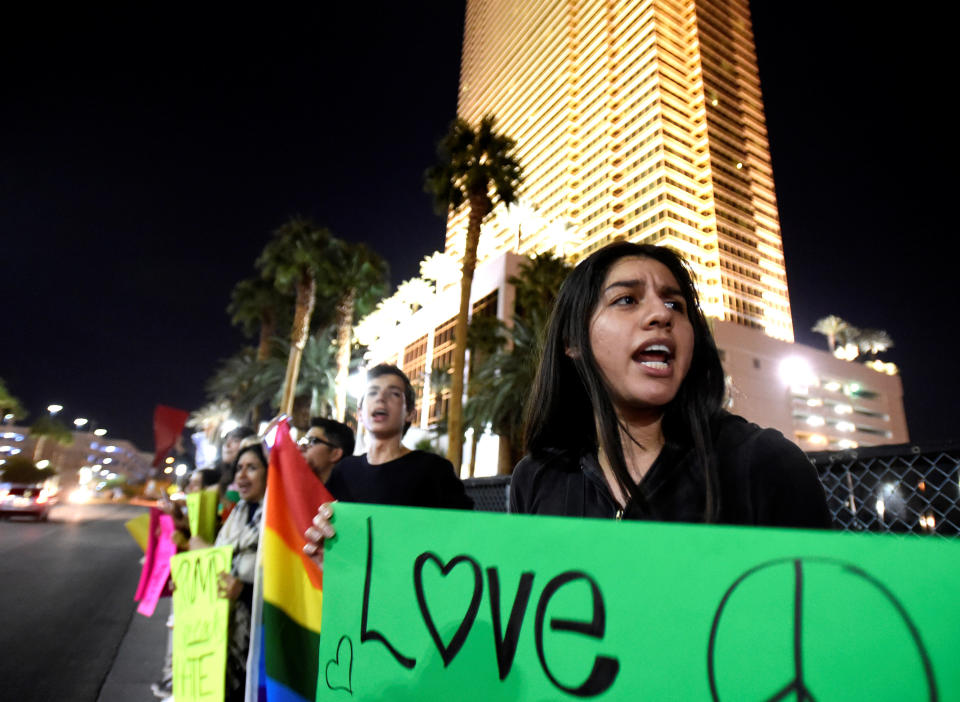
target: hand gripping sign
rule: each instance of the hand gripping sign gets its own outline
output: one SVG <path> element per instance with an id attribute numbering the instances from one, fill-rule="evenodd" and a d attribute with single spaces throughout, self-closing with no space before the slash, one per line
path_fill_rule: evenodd
<path id="1" fill-rule="evenodd" d="M 960 646 L 960 542 L 925 538 L 774 529 L 645 523 L 486 514 L 340 503 L 333 518 L 337 533 L 325 553 L 324 605 L 317 685 L 317 700 L 542 700 L 551 699 L 755 701 L 960 700 L 960 668 L 954 659 Z"/>

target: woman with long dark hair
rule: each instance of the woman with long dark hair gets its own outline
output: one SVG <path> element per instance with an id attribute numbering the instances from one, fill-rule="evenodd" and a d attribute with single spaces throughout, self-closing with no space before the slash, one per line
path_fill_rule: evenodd
<path id="1" fill-rule="evenodd" d="M 229 638 L 226 675 L 226 701 L 243 700 L 247 658 L 249 646 L 253 588 L 257 552 L 261 527 L 268 468 L 268 458 L 260 439 L 255 435 L 242 439 L 237 452 L 234 467 L 234 478 L 240 499 L 218 533 L 214 546 L 233 546 L 234 550 L 231 570 L 218 575 L 218 595 L 230 600 Z"/>
<path id="2" fill-rule="evenodd" d="M 826 527 L 830 521 L 824 494 L 814 469 L 799 448 L 773 429 L 763 429 L 723 410 L 724 375 L 716 345 L 700 308 L 692 277 L 684 261 L 668 248 L 622 242 L 613 244 L 593 253 L 574 270 L 562 286 L 548 328 L 542 359 L 529 403 L 526 436 L 527 456 L 515 467 L 509 501 L 513 512 L 673 521 Z"/>

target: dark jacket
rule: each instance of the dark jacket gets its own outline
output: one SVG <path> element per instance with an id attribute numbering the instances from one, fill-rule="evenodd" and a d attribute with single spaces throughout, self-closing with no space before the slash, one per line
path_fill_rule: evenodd
<path id="1" fill-rule="evenodd" d="M 667 443 L 639 484 L 645 499 L 630 501 L 622 512 L 610 493 L 594 452 L 577 455 L 567 451 L 548 451 L 525 457 L 517 466 L 513 474 L 510 492 L 510 512 L 570 516 L 689 522 L 702 522 L 705 505 L 705 480 L 692 451 Z M 826 528 L 832 524 L 822 486 L 814 468 L 801 450 L 775 430 L 763 429 L 725 411 L 715 422 L 713 436 L 720 486 L 719 523 L 732 524 Z"/>

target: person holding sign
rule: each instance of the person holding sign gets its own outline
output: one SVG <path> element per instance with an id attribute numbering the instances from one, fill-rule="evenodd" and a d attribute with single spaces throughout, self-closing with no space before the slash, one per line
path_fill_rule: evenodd
<path id="1" fill-rule="evenodd" d="M 246 672 L 246 663 L 250 639 L 250 620 L 256 559 L 266 485 L 268 460 L 259 438 L 252 436 L 241 441 L 236 460 L 234 479 L 240 499 L 218 533 L 214 546 L 234 546 L 234 552 L 231 571 L 218 574 L 218 595 L 231 601 L 226 679 L 226 700 L 243 700 Z M 203 547 L 198 540 L 195 536 L 191 541 L 191 548 Z"/>
<path id="2" fill-rule="evenodd" d="M 369 370 L 367 387 L 359 406 L 360 418 L 370 437 L 366 455 L 345 457 L 334 468 L 325 486 L 338 500 L 378 504 L 471 509 L 472 504 L 450 462 L 435 454 L 407 448 L 400 442 L 415 417 L 415 393 L 407 376 L 396 366 L 381 364 Z"/>
<path id="3" fill-rule="evenodd" d="M 719 353 L 701 309 L 688 265 L 674 252 L 664 247 L 620 242 L 600 249 L 578 265 L 562 286 L 550 321 L 541 362 L 529 401 L 525 442 L 528 454 L 515 468 L 510 489 L 511 512 L 624 519 L 809 527 L 829 527 L 830 519 L 823 490 L 813 467 L 799 448 L 773 429 L 763 429 L 723 410 L 725 383 Z"/>
<path id="4" fill-rule="evenodd" d="M 359 406 L 360 419 L 370 436 L 368 452 L 364 455 L 344 458 L 334 468 L 325 486 L 337 499 L 348 502 L 439 508 L 472 509 L 473 504 L 449 461 L 434 454 L 405 447 L 400 441 L 415 417 L 415 392 L 407 376 L 395 365 L 381 364 L 369 369 L 367 387 Z M 304 552 L 322 563 L 322 542 L 333 536 L 334 530 L 330 522 L 333 505 L 320 505 L 312 527 L 305 532 Z"/>

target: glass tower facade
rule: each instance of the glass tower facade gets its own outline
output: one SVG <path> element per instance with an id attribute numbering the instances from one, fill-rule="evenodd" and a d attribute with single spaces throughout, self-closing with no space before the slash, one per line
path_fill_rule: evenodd
<path id="1" fill-rule="evenodd" d="M 518 206 L 498 207 L 483 225 L 480 262 L 509 250 L 524 255 L 552 251 L 578 260 L 615 239 L 668 245 L 682 252 L 694 270 L 706 314 L 760 330 L 773 337 L 792 342 L 793 335 L 778 216 L 749 10 L 747 0 L 467 0 L 458 114 L 475 125 L 487 113 L 496 116 L 498 130 L 514 138 L 525 175 Z M 464 209 L 448 221 L 446 253 L 462 257 L 467 213 Z"/>

